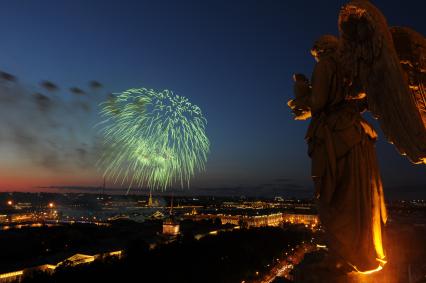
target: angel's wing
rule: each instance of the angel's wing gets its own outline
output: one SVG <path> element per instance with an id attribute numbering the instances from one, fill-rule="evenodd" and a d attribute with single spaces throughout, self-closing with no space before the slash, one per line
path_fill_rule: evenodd
<path id="1" fill-rule="evenodd" d="M 413 163 L 426 163 L 426 123 L 422 116 L 424 116 L 420 101 L 410 90 L 408 80 L 401 65 L 399 57 L 394 45 L 393 39 L 385 18 L 379 10 L 367 0 L 354 0 L 342 7 L 339 17 L 340 44 L 339 54 L 345 76 L 351 83 L 360 85 L 367 94 L 369 110 L 379 119 L 380 125 L 387 139 L 396 146 L 400 153 L 407 156 Z M 418 79 L 416 85 L 424 86 Z M 403 41 L 395 37 L 397 42 Z M 424 88 L 422 92 L 424 100 Z"/>
<path id="2" fill-rule="evenodd" d="M 395 47 L 397 53 L 406 78 L 408 82 L 410 90 L 420 114 L 423 122 L 426 126 L 426 38 L 417 32 L 407 27 L 393 27 L 390 29 Z"/>

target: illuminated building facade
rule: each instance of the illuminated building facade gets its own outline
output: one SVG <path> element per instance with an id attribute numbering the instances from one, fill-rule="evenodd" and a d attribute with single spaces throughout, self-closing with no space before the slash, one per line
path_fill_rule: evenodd
<path id="1" fill-rule="evenodd" d="M 168 219 L 163 222 L 163 234 L 169 236 L 177 236 L 180 232 L 180 225 L 179 223 L 172 220 L 173 219 Z"/>
<path id="2" fill-rule="evenodd" d="M 209 219 L 213 220 L 219 218 L 223 224 L 241 225 L 248 228 L 253 227 L 278 226 L 284 223 L 301 224 L 308 225 L 312 225 L 316 226 L 319 222 L 317 215 L 305 214 L 295 214 L 273 213 L 274 214 L 256 215 L 252 216 L 242 215 L 206 214 L 192 215 L 187 215 L 186 217 L 197 221 L 205 219 Z"/>
<path id="3" fill-rule="evenodd" d="M 286 222 L 298 224 L 313 225 L 318 225 L 319 221 L 318 217 L 317 215 L 303 214 L 283 214 L 283 221 Z"/>
<path id="4" fill-rule="evenodd" d="M 0 283 L 5 283 L 20 282 L 25 274 L 37 271 L 41 271 L 52 272 L 59 266 L 65 263 L 75 266 L 82 264 L 89 263 L 99 258 L 107 256 L 112 256 L 116 257 L 121 258 L 122 254 L 122 250 L 117 250 L 119 251 L 115 251 L 104 253 L 92 255 L 76 254 L 62 261 L 55 265 L 50 264 L 46 264 L 38 266 L 11 272 L 0 274 Z"/>

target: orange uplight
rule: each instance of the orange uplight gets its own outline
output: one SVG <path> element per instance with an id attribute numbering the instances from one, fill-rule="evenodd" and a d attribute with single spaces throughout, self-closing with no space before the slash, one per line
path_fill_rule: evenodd
<path id="1" fill-rule="evenodd" d="M 327 246 L 325 245 L 317 244 L 316 247 L 322 249 L 327 249 Z"/>
<path id="2" fill-rule="evenodd" d="M 378 266 L 376 269 L 365 271 L 357 271 L 357 273 L 365 275 L 368 275 L 382 270 L 383 268 L 382 266 Z"/>
<path id="3" fill-rule="evenodd" d="M 379 258 L 375 259 L 379 262 L 379 266 L 376 268 L 371 270 L 363 271 L 358 270 L 356 266 L 349 264 L 355 269 L 356 273 L 363 275 L 369 275 L 374 273 L 377 272 L 381 271 L 383 268 L 383 267 L 387 262 L 384 258 L 382 259 L 377 259 Z"/>
<path id="4" fill-rule="evenodd" d="M 14 205 L 13 204 L 13 202 L 14 201 L 11 200 L 7 201 L 7 204 L 10 206 Z"/>
<path id="5" fill-rule="evenodd" d="M 48 204 L 49 208 L 53 208 L 54 207 L 54 203 L 52 202 L 51 202 Z"/>

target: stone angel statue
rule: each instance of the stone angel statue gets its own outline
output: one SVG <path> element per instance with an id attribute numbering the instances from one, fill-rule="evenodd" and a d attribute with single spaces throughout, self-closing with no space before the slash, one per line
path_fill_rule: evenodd
<path id="1" fill-rule="evenodd" d="M 311 52 L 317 62 L 310 81 L 302 74 L 293 75 L 295 98 L 287 102 L 298 120 L 311 119 L 306 138 L 308 145 L 308 153 L 312 160 L 312 173 L 318 205 L 320 219 L 325 229 L 326 241 L 330 254 L 338 262 L 337 266 L 344 264 L 352 270 L 367 273 L 381 269 L 386 262 L 386 256 L 382 241 L 382 230 L 387 218 L 382 185 L 375 150 L 376 131 L 360 114 L 368 109 L 377 118 L 388 141 L 394 144 L 400 153 L 407 156 L 412 163 L 426 163 L 426 38 L 411 29 L 398 27 L 389 28 L 384 15 L 368 0 L 353 0 L 341 8 L 338 21 L 340 37 L 325 34 L 314 43 Z"/>

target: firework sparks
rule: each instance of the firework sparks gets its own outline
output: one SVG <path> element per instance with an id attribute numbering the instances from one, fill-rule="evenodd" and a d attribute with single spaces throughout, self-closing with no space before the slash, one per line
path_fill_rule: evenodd
<path id="1" fill-rule="evenodd" d="M 104 138 L 105 149 L 98 163 L 104 174 L 115 182 L 128 183 L 130 187 L 134 186 L 141 187 L 145 186 L 151 189 L 165 189 L 175 183 L 179 183 L 181 187 L 188 186 L 191 178 L 198 170 L 204 170 L 210 144 L 205 129 L 207 122 L 198 106 L 191 104 L 187 98 L 175 94 L 168 90 L 157 92 L 151 89 L 139 88 L 141 89 L 130 89 L 110 98 L 101 104 L 101 115 L 103 120 L 99 125 Z"/>

